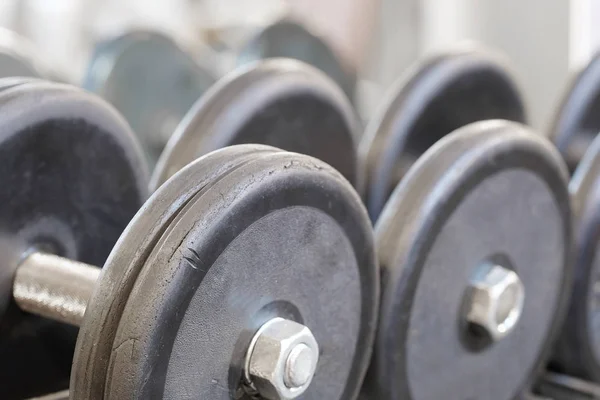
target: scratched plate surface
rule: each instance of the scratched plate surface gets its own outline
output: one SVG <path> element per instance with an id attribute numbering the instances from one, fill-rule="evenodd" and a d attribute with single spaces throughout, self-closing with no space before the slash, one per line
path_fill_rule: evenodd
<path id="1" fill-rule="evenodd" d="M 304 396 L 308 399 L 349 399 L 356 395 L 367 366 L 377 313 L 378 281 L 370 224 L 359 198 L 347 181 L 327 165 L 307 156 L 279 151 L 267 147 L 243 145 L 214 152 L 189 165 L 158 190 L 146 205 L 157 212 L 169 203 L 157 200 L 171 192 L 170 185 L 192 185 L 188 175 L 194 173 L 205 178 L 203 184 L 189 193 L 186 202 L 178 201 L 177 211 L 153 235 L 155 241 L 136 262 L 137 276 L 132 280 L 126 303 L 119 312 L 117 330 L 107 350 L 111 360 L 102 369 L 102 379 L 97 372 L 90 376 L 90 369 L 79 372 L 97 381 L 96 392 L 78 392 L 79 396 L 99 395 L 114 398 L 148 397 L 179 398 L 193 395 L 213 399 L 232 399 L 243 394 L 240 384 L 243 355 L 253 334 L 263 322 L 275 316 L 281 316 L 303 322 L 313 330 L 323 350 L 319 373 Z M 145 217 L 141 211 L 121 240 L 124 245 Z M 110 270 L 115 270 L 117 257 L 123 259 L 124 247 L 113 253 Z M 234 154 L 241 149 L 258 149 L 255 153 Z M 207 163 L 214 172 L 207 178 Z M 79 387 L 79 379 L 73 378 L 72 383 Z"/>

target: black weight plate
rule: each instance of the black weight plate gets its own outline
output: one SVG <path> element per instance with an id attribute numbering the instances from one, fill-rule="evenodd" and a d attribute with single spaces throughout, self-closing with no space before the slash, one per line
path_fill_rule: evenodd
<path id="1" fill-rule="evenodd" d="M 4 259 L 0 284 L 3 305 L 7 305 L 11 295 L 12 277 L 21 254 L 32 246 L 38 246 L 66 257 L 95 265 L 102 265 L 120 234 L 146 197 L 147 171 L 137 143 L 125 121 L 108 105 L 94 96 L 68 86 L 37 81 L 23 84 L 4 90 L 0 95 L 0 180 L 4 189 L 0 198 L 3 205 L 0 211 L 1 248 Z M 62 325 L 20 312 L 13 306 L 8 306 L 1 320 L 0 331 L 0 376 L 3 398 L 21 398 L 50 391 L 68 380 L 71 354 L 74 343 L 74 334 Z M 48 365 L 55 361 L 59 365 Z"/>
<path id="2" fill-rule="evenodd" d="M 143 206 L 132 220 L 115 246 L 103 269 L 103 277 L 98 283 L 94 295 L 86 307 L 86 313 L 80 330 L 74 357 L 70 388 L 74 399 L 102 398 L 108 363 L 119 321 L 132 287 L 146 259 L 166 228 L 185 205 L 196 193 L 218 177 L 239 166 L 260 152 L 272 152 L 276 150 L 265 146 L 248 146 L 232 147 L 203 157 L 195 164 L 182 169 L 178 174 L 179 179 L 171 179 L 161 186 Z M 107 297 L 114 300 L 106 303 Z"/>
<path id="3" fill-rule="evenodd" d="M 600 240 L 600 138 L 596 137 L 575 171 L 569 187 L 573 201 L 575 216 L 575 250 L 574 277 L 569 310 L 553 362 L 553 367 L 576 376 L 600 382 L 600 284 L 600 255 L 598 251 Z"/>
<path id="4" fill-rule="evenodd" d="M 365 167 L 361 185 L 365 187 L 367 208 L 373 221 L 377 219 L 391 192 L 415 160 L 440 138 L 458 128 L 472 122 L 490 119 L 504 119 L 524 122 L 525 114 L 522 98 L 506 64 L 498 55 L 479 49 L 472 48 L 453 51 L 433 57 L 414 67 L 406 79 L 402 79 L 395 85 L 380 111 L 369 124 L 359 148 L 360 165 Z"/>
<path id="5" fill-rule="evenodd" d="M 483 121 L 463 127 L 438 142 L 417 161 L 393 193 L 376 226 L 376 243 L 382 269 L 382 301 L 379 330 L 368 388 L 381 400 L 470 399 L 507 400 L 515 398 L 527 388 L 546 356 L 565 308 L 570 280 L 569 258 L 571 238 L 569 198 L 567 188 L 567 170 L 557 151 L 542 137 L 527 130 L 524 126 L 506 121 Z M 462 314 L 465 293 L 473 272 L 484 262 L 498 262 L 518 273 L 525 289 L 525 301 L 521 317 L 515 329 L 498 342 L 475 348 L 465 332 Z"/>
<path id="6" fill-rule="evenodd" d="M 40 75 L 33 58 L 31 49 L 26 41 L 14 33 L 0 27 L 0 78 L 11 77 L 36 77 Z"/>
<path id="7" fill-rule="evenodd" d="M 84 87 L 99 94 L 113 104 L 126 118 L 141 141 L 151 163 L 155 162 L 176 126 L 195 101 L 212 85 L 214 79 L 208 71 L 197 63 L 174 42 L 166 36 L 155 32 L 141 31 L 133 31 L 109 41 L 100 43 L 91 60 L 84 83 Z"/>
<path id="8" fill-rule="evenodd" d="M 571 83 L 558 109 L 555 114 L 549 134 L 551 138 L 567 162 L 569 169 L 573 172 L 589 146 L 600 130 L 600 54 L 596 54 L 587 66 L 577 73 Z"/>
<path id="9" fill-rule="evenodd" d="M 370 357 L 370 347 L 376 322 L 378 296 L 377 273 L 369 220 L 357 194 L 341 175 L 325 164 L 313 158 L 297 154 L 279 152 L 262 154 L 223 175 L 199 192 L 172 221 L 153 250 L 137 278 L 122 315 L 114 342 L 104 395 L 108 398 L 181 398 L 191 395 L 213 399 L 232 399 L 239 386 L 244 353 L 254 331 L 269 318 L 281 316 L 303 322 L 312 330 L 320 344 L 321 356 L 317 373 L 303 399 L 352 399 L 356 396 Z"/>
<path id="10" fill-rule="evenodd" d="M 351 105 L 338 87 L 324 74 L 304 63 L 289 59 L 271 59 L 244 67 L 224 78 L 216 84 L 194 105 L 178 127 L 161 156 L 151 178 L 151 190 L 157 187 L 184 166 L 198 157 L 209 152 L 229 145 L 251 143 L 265 144 L 291 151 L 310 155 L 323 160 L 338 170 L 352 183 L 356 183 L 357 159 L 355 142 L 358 132 L 358 122 Z"/>
<path id="11" fill-rule="evenodd" d="M 238 53 L 237 65 L 243 65 L 249 62 L 270 58 L 291 58 L 305 62 L 321 70 L 339 85 L 350 99 L 354 99 L 356 86 L 356 73 L 348 71 L 334 51 L 323 39 L 313 33 L 300 23 L 288 19 L 284 19 L 268 25 L 262 29 L 246 43 L 242 47 Z"/>

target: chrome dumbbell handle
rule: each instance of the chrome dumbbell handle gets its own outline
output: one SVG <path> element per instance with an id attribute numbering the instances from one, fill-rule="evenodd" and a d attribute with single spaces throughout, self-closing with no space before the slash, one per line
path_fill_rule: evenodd
<path id="1" fill-rule="evenodd" d="M 13 296 L 16 303 L 22 310 L 58 321 L 67 323 L 77 326 L 81 324 L 88 303 L 91 297 L 100 273 L 100 268 L 61 257 L 40 252 L 33 252 L 25 257 L 17 269 L 13 285 Z"/>
<path id="2" fill-rule="evenodd" d="M 69 391 L 67 390 L 63 390 L 65 391 L 62 391 L 38 397 L 27 399 L 30 400 L 69 400 Z"/>
<path id="3" fill-rule="evenodd" d="M 250 385 L 264 397 L 271 400 L 290 400 L 300 396 L 308 387 L 316 369 L 319 355 L 317 342 L 308 328 L 296 322 L 278 318 L 267 321 L 256 334 L 248 351 L 246 363 L 246 375 Z M 86 308 L 100 275 L 100 268 L 54 255 L 38 252 L 32 252 L 26 256 L 17 268 L 13 285 L 13 296 L 17 304 L 22 310 L 44 317 L 78 326 L 82 323 Z"/>

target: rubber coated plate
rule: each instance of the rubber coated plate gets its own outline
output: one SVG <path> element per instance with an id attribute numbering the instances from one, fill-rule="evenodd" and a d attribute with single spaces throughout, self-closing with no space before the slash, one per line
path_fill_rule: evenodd
<path id="1" fill-rule="evenodd" d="M 373 222 L 377 219 L 390 194 L 407 170 L 417 158 L 440 138 L 458 128 L 472 122 L 489 119 L 504 119 L 524 122 L 525 114 L 522 99 L 505 63 L 496 55 L 480 49 L 461 49 L 434 57 L 415 67 L 406 80 L 402 80 L 391 90 L 389 98 L 368 126 L 359 149 L 362 164 L 366 169 L 360 186 L 366 186 L 366 204 Z"/>
<path id="2" fill-rule="evenodd" d="M 192 105 L 212 84 L 214 80 L 210 73 L 199 65 L 170 39 L 158 33 L 137 31 L 128 33 L 113 40 L 101 43 L 90 63 L 84 83 L 86 89 L 99 93 L 113 104 L 124 115 L 141 141 L 150 162 L 154 163 L 179 122 Z"/>
<path id="3" fill-rule="evenodd" d="M 31 49 L 26 41 L 10 31 L 0 28 L 0 78 L 11 77 L 33 77 L 40 76 L 31 55 Z"/>
<path id="4" fill-rule="evenodd" d="M 574 171 L 589 146 L 600 130 L 600 54 L 596 54 L 587 66 L 578 73 L 574 78 L 562 101 L 560 106 L 555 115 L 553 123 L 549 134 L 563 156 L 567 161 L 570 170 Z"/>
<path id="5" fill-rule="evenodd" d="M 598 251 L 600 239 L 600 186 L 598 182 L 600 175 L 600 138 L 596 138 L 576 170 L 569 187 L 572 196 L 576 217 L 575 232 L 576 256 L 574 265 L 575 277 L 572 291 L 569 311 L 553 362 L 553 367 L 573 375 L 598 382 L 600 378 L 600 292 L 600 255 Z"/>
<path id="6" fill-rule="evenodd" d="M 438 142 L 419 159 L 392 195 L 376 226 L 376 243 L 382 269 L 382 302 L 379 330 L 369 388 L 380 391 L 375 398 L 384 400 L 467 399 L 508 400 L 515 398 L 526 388 L 547 352 L 565 308 L 570 277 L 568 244 L 571 240 L 569 203 L 566 167 L 550 143 L 518 124 L 505 121 L 486 121 L 468 125 Z M 469 335 L 463 317 L 465 295 L 470 279 L 479 266 L 488 262 L 498 263 L 517 272 L 525 288 L 525 301 L 522 314 L 515 329 L 498 342 L 476 347 L 474 337 Z"/>
<path id="7" fill-rule="evenodd" d="M 304 397 L 308 399 L 346 399 L 355 397 L 369 358 L 369 347 L 375 324 L 378 294 L 376 269 L 368 219 L 357 195 L 338 173 L 316 159 L 284 152 L 261 152 L 252 157 L 246 155 L 243 163 L 217 176 L 202 189 L 176 214 L 147 258 L 135 282 L 120 318 L 106 381 L 99 385 L 107 391 L 98 394 L 107 398 L 181 398 L 193 393 L 202 398 L 232 399 L 239 388 L 243 355 L 254 331 L 267 319 L 277 315 L 295 319 L 308 325 L 322 345 L 322 357 L 317 375 Z M 225 149 L 195 163 L 187 168 L 202 168 L 202 163 L 231 150 Z M 184 178 L 178 174 L 169 183 Z"/>
<path id="8" fill-rule="evenodd" d="M 74 343 L 74 332 L 61 325 L 20 312 L 11 306 L 6 309 L 10 297 L 14 270 L 22 253 L 33 245 L 73 259 L 96 265 L 102 265 L 120 234 L 146 197 L 147 172 L 139 149 L 127 125 L 112 108 L 90 94 L 68 86 L 36 81 L 15 86 L 0 92 L 0 180 L 4 189 L 1 196 L 0 228 L 3 233 L 0 240 L 4 262 L 0 279 L 1 311 L 6 311 L 1 319 L 0 362 L 0 379 L 3 383 L 3 398 L 22 398 L 50 391 L 65 383 L 69 376 L 70 356 Z"/>
<path id="9" fill-rule="evenodd" d="M 350 99 L 354 99 L 356 82 L 356 76 L 345 68 L 340 59 L 324 40 L 311 32 L 304 26 L 296 22 L 288 20 L 282 20 L 267 26 L 261 30 L 239 50 L 237 64 L 243 65 L 249 62 L 270 58 L 290 58 L 305 62 L 321 70 L 325 73 L 339 85 Z"/>
<path id="10" fill-rule="evenodd" d="M 334 83 L 319 71 L 299 61 L 284 59 L 275 59 L 252 64 L 221 80 L 195 104 L 179 126 L 159 159 L 151 180 L 151 191 L 157 187 L 181 168 L 199 156 L 228 145 L 250 143 L 267 144 L 290 151 L 307 154 L 323 160 L 338 170 L 353 184 L 356 180 L 356 159 L 355 140 L 358 130 L 357 119 L 348 101 Z"/>
<path id="11" fill-rule="evenodd" d="M 158 189 L 137 213 L 115 246 L 103 269 L 103 277 L 98 283 L 94 295 L 87 306 L 83 324 L 80 329 L 74 358 L 70 388 L 74 398 L 102 398 L 107 366 L 120 317 L 132 287 L 149 253 L 170 222 L 185 204 L 201 189 L 217 177 L 240 165 L 249 152 L 253 158 L 258 151 L 273 151 L 273 149 L 262 146 L 236 146 L 205 157 L 200 161 L 181 170 L 178 174 L 179 179 L 171 179 Z M 106 298 L 115 299 L 107 304 Z"/>

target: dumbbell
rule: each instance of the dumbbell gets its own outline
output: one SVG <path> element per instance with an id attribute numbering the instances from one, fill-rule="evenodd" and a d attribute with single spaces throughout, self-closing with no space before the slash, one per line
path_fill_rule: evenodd
<path id="1" fill-rule="evenodd" d="M 375 225 L 376 248 L 381 267 L 382 291 L 379 323 L 372 362 L 363 392 L 364 399 L 390 400 L 467 399 L 509 400 L 527 396 L 550 351 L 566 308 L 571 272 L 571 210 L 567 185 L 569 172 L 559 153 L 547 139 L 519 123 L 502 120 L 489 120 L 469 124 L 441 138 L 413 163 L 391 195 Z"/>
<path id="2" fill-rule="evenodd" d="M 598 325 L 598 270 L 596 251 L 598 236 L 598 210 L 597 189 L 600 176 L 600 142 L 597 138 L 600 127 L 600 120 L 596 115 L 600 108 L 600 58 L 596 55 L 586 67 L 576 74 L 564 96 L 552 122 L 549 135 L 565 159 L 572 175 L 569 187 L 574 208 L 575 226 L 574 236 L 575 246 L 575 254 L 573 266 L 575 278 L 571 290 L 569 308 L 558 343 L 549 367 L 553 371 L 600 383 L 600 325 Z M 561 382 L 571 382 L 566 376 Z"/>
<path id="3" fill-rule="evenodd" d="M 176 171 L 200 155 L 212 150 L 232 144 L 253 143 L 266 144 L 287 150 L 311 155 L 323 160 L 344 174 L 352 183 L 356 183 L 357 167 L 356 143 L 360 128 L 351 105 L 337 86 L 321 72 L 299 61 L 280 59 L 273 59 L 246 65 L 223 77 L 192 105 L 194 96 L 183 96 L 185 102 L 174 103 L 167 99 L 179 96 L 178 86 L 172 81 L 180 79 L 181 70 L 159 81 L 167 87 L 163 90 L 154 85 L 154 78 L 139 86 L 140 90 L 122 85 L 139 72 L 137 68 L 130 68 L 124 63 L 116 63 L 107 79 L 99 79 L 103 87 L 115 85 L 127 89 L 127 95 L 117 91 L 104 97 L 121 109 L 143 142 L 149 140 L 147 136 L 158 137 L 151 130 L 158 128 L 164 133 L 159 144 L 148 150 L 154 157 L 161 151 L 168 137 L 172 135 L 155 169 L 152 181 L 153 189 Z M 137 111 L 119 107 L 120 100 L 114 97 L 123 95 L 133 104 L 141 89 L 159 94 L 163 91 L 171 91 L 167 96 L 147 96 L 157 101 L 149 106 L 143 101 L 136 103 Z M 153 52 L 146 57 L 168 58 L 158 50 L 147 45 L 144 51 Z M 155 115 L 159 115 L 170 123 L 159 128 Z M 121 58 L 139 57 L 129 52 Z M 149 124 L 154 127 L 144 127 L 140 124 Z M 121 83 L 116 85 L 118 75 Z M 148 70 L 149 77 L 154 71 Z M 141 80 L 148 78 L 140 75 Z M 173 125 L 180 120 L 177 127 Z M 177 50 L 182 58 L 183 53 Z"/>
<path id="4" fill-rule="evenodd" d="M 472 122 L 490 119 L 503 119 L 521 122 L 526 120 L 524 104 L 510 67 L 502 56 L 484 48 L 471 46 L 467 47 L 462 46 L 428 58 L 420 62 L 410 70 L 406 78 L 401 78 L 391 89 L 382 106 L 369 123 L 359 146 L 359 163 L 364 169 L 359 183 L 360 191 L 365 194 L 365 201 L 372 220 L 376 221 L 390 194 L 416 159 L 440 138 L 458 128 Z"/>
<path id="5" fill-rule="evenodd" d="M 411 168 L 423 168 L 422 176 L 435 173 L 442 174 L 443 169 L 415 165 L 416 159 L 439 139 L 456 129 L 470 122 L 494 118 L 501 118 L 525 122 L 525 110 L 516 84 L 505 61 L 500 56 L 485 50 L 472 48 L 451 51 L 423 62 L 405 79 L 396 84 L 380 112 L 367 128 L 367 132 L 360 148 L 360 155 L 367 169 L 361 180 L 367 184 L 366 199 L 372 219 L 378 221 L 377 227 L 385 223 L 377 219 L 391 192 Z M 455 352 L 453 362 L 465 362 L 464 381 L 458 377 L 434 384 L 416 381 L 416 369 L 396 386 L 392 381 L 400 369 L 407 373 L 409 364 L 415 365 L 423 376 L 444 376 L 431 371 L 426 373 L 422 362 L 432 362 L 424 355 L 421 360 L 413 358 L 416 350 L 392 351 L 392 345 L 385 354 L 383 348 L 391 343 L 392 337 L 404 336 L 394 334 L 394 329 L 403 330 L 396 323 L 401 320 L 408 321 L 413 315 L 409 305 L 401 311 L 393 306 L 385 307 L 385 301 L 393 302 L 403 296 L 411 304 L 409 288 L 401 295 L 388 294 L 386 287 L 404 278 L 397 265 L 382 270 L 384 305 L 381 312 L 379 361 L 374 362 L 369 383 L 365 392 L 366 398 L 402 398 L 419 399 L 436 398 L 434 392 L 445 398 L 509 398 L 508 393 L 522 393 L 541 363 L 556 329 L 557 320 L 547 316 L 540 318 L 545 324 L 543 330 L 532 335 L 538 338 L 529 355 L 529 362 L 517 369 L 523 376 L 496 376 L 487 368 L 495 363 L 509 362 L 497 352 L 495 342 L 502 341 L 507 348 L 520 348 L 519 339 L 513 334 L 503 338 L 504 334 L 468 321 L 463 312 L 445 304 L 440 297 L 449 295 L 443 289 L 447 283 L 455 288 L 449 290 L 455 298 L 461 293 L 472 291 L 473 278 L 450 268 L 444 276 L 423 278 L 415 277 L 410 286 L 417 286 L 423 281 L 432 281 L 431 285 L 439 285 L 440 294 L 419 294 L 425 303 L 430 295 L 434 315 L 441 315 L 453 320 L 445 330 L 430 329 L 428 335 L 433 341 L 440 339 L 436 346 L 431 343 L 419 346 L 418 339 L 411 345 L 425 354 L 434 354 L 446 345 Z M 541 289 L 529 283 L 523 285 L 523 277 L 513 273 L 498 260 L 500 268 L 493 268 L 490 273 L 505 276 L 526 292 L 534 293 Z M 388 262 L 393 265 L 392 250 L 396 233 L 377 237 L 378 249 L 386 248 L 390 258 Z M 461 333 L 447 330 L 464 326 L 476 331 L 477 338 L 463 338 Z M 557 310 L 564 298 L 560 291 L 561 286 L 556 286 L 553 291 L 548 290 L 547 296 L 556 298 L 554 305 Z M 531 294 L 524 297 L 522 308 L 531 310 L 541 300 Z M 432 183 L 426 186 L 430 191 L 441 190 L 440 197 L 449 189 L 432 176 Z M 512 378 L 494 394 L 490 394 L 495 388 L 488 380 Z M 514 318 L 514 329 L 529 331 L 536 329 L 530 321 L 520 328 L 519 318 Z M 416 312 L 413 317 L 430 324 L 438 318 Z M 411 391 L 409 387 L 431 386 L 432 392 Z M 411 213 L 409 206 L 405 206 L 396 214 Z M 518 316 L 522 306 L 516 305 L 512 315 Z M 479 386 L 470 383 L 474 377 L 481 380 Z M 480 360 L 481 366 L 467 365 L 474 360 Z M 459 272 L 454 282 L 448 274 Z M 396 224 L 391 218 L 385 217 L 388 225 Z M 441 215 L 422 213 L 436 218 L 446 218 Z M 419 202 L 406 195 L 413 206 Z M 431 156 L 428 164 L 433 165 L 435 156 Z M 423 234 L 422 240 L 428 240 L 429 235 Z M 384 346 L 383 335 L 389 335 Z M 563 211 L 567 203 L 563 203 L 559 211 Z M 456 333 L 454 339 L 446 335 Z M 491 133 L 491 128 L 480 131 Z M 562 242 L 559 249 L 565 250 Z M 458 374 L 460 369 L 452 367 Z M 462 384 L 465 388 L 454 388 Z M 389 205 L 391 209 L 400 207 Z M 568 218 L 564 214 L 557 217 Z M 483 218 L 476 214 L 473 218 Z"/>
<path id="6" fill-rule="evenodd" d="M 129 223 L 111 251 L 101 271 L 98 267 L 114 234 L 123 228 L 121 221 L 139 201 L 145 187 L 143 174 L 137 170 L 142 158 L 128 129 L 111 109 L 91 95 L 60 85 L 29 81 L 0 93 L 0 129 L 17 144 L 29 137 L 32 148 L 0 143 L 7 196 L 14 199 L 3 203 L 6 217 L 19 216 L 25 221 L 93 221 L 85 226 L 77 222 L 73 239 L 86 245 L 71 252 L 62 225 L 25 224 L 26 231 L 4 223 L 11 256 L 6 259 L 2 293 L 23 311 L 17 318 L 32 318 L 36 315 L 80 326 L 70 377 L 70 399 L 174 398 L 247 399 L 256 397 L 268 399 L 353 399 L 357 395 L 370 358 L 377 318 L 379 280 L 370 221 L 358 195 L 340 173 L 315 158 L 260 145 L 236 145 L 205 155 L 178 172 L 153 193 Z M 23 178 L 38 184 L 22 185 Z M 72 179 L 87 174 L 89 179 Z M 67 94 L 76 99 L 67 103 Z M 130 167 L 121 172 L 118 165 Z"/>
<path id="7" fill-rule="evenodd" d="M 125 117 L 139 138 L 152 166 L 176 126 L 195 101 L 214 83 L 215 78 L 207 67 L 200 64 L 179 47 L 173 40 L 159 32 L 136 30 L 102 41 L 95 47 L 86 71 L 82 86 L 86 89 L 100 95 L 116 107 Z"/>
<path id="8" fill-rule="evenodd" d="M 10 291 L 14 269 L 22 255 L 34 246 L 85 263 L 102 265 L 118 237 L 147 196 L 148 171 L 140 159 L 141 153 L 123 119 L 98 99 L 72 87 L 49 83 L 35 78 L 5 78 L 0 81 L 0 175 L 4 189 L 0 195 L 3 206 L 0 212 L 0 249 L 3 259 L 0 277 L 0 385 L 3 398 L 20 398 L 59 388 L 67 383 L 76 334 L 73 330 L 46 320 L 25 315 L 10 303 Z"/>
<path id="9" fill-rule="evenodd" d="M 37 63 L 33 54 L 34 52 L 28 42 L 23 38 L 9 30 L 0 27 L 0 78 L 17 76 L 24 77 L 37 77 L 41 76 Z"/>
<path id="10" fill-rule="evenodd" d="M 350 100 L 354 102 L 356 93 L 356 71 L 351 71 L 345 66 L 332 48 L 318 35 L 313 32 L 305 25 L 290 17 L 284 17 L 262 27 L 250 35 L 251 39 L 244 42 L 237 50 L 236 65 L 241 66 L 251 62 L 271 58 L 289 58 L 300 60 L 321 70 L 339 85 Z"/>

